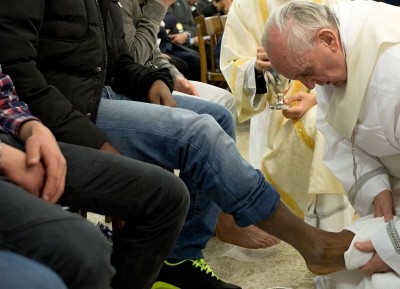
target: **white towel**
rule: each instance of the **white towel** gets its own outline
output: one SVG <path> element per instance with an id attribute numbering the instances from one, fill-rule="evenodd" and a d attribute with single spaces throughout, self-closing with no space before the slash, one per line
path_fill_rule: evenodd
<path id="1" fill-rule="evenodd" d="M 370 260 L 373 255 L 373 253 L 362 252 L 355 248 L 354 243 L 358 241 L 369 241 L 372 235 L 376 233 L 382 227 L 386 226 L 383 217 L 377 218 L 372 218 L 372 215 L 367 217 L 363 218 L 353 224 L 347 229 L 355 233 L 355 235 L 348 250 L 344 254 L 346 266 L 348 270 L 357 269 L 365 264 Z M 395 272 L 389 272 L 385 273 L 376 273 L 370 276 L 363 276 L 363 280 L 357 284 L 354 284 L 354 287 L 349 287 L 351 284 L 347 284 L 346 288 L 369 289 L 400 289 L 400 278 Z M 340 285 L 341 281 L 339 276 L 335 276 L 337 286 L 334 288 L 345 288 Z M 393 218 L 398 219 L 397 215 Z"/>

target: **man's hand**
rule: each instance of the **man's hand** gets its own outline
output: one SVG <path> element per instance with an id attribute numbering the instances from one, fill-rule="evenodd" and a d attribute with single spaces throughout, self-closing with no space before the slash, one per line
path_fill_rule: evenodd
<path id="1" fill-rule="evenodd" d="M 229 11 L 232 4 L 232 0 L 221 0 L 223 4 L 223 10 L 225 15 L 227 15 Z"/>
<path id="2" fill-rule="evenodd" d="M 177 105 L 168 87 L 164 82 L 160 80 L 156 80 L 152 85 L 149 91 L 148 98 L 150 102 L 154 104 L 158 104 L 171 107 L 176 107 Z"/>
<path id="3" fill-rule="evenodd" d="M 301 92 L 297 93 L 284 98 L 284 103 L 286 104 L 290 104 L 290 107 L 286 110 L 281 111 L 286 118 L 291 118 L 296 119 L 300 118 L 312 107 L 316 104 L 316 95 L 311 93 Z"/>
<path id="4" fill-rule="evenodd" d="M 27 155 L 24 152 L 17 149 L 4 143 L 2 145 L 3 150 L 2 157 L 2 173 L 10 179 L 14 183 L 20 186 L 30 193 L 36 196 L 40 197 L 42 192 L 43 187 L 45 182 L 45 169 L 43 165 L 39 162 L 33 165 L 28 165 Z"/>
<path id="5" fill-rule="evenodd" d="M 258 46 L 257 51 L 257 58 L 255 64 L 255 69 L 259 74 L 263 73 L 263 70 L 270 67 L 271 66 L 271 62 L 270 64 L 268 56 L 266 53 L 263 47 L 262 46 Z"/>
<path id="6" fill-rule="evenodd" d="M 169 37 L 172 43 L 178 45 L 183 45 L 185 44 L 187 39 L 189 36 L 190 35 L 186 32 L 181 32 L 183 33 L 171 34 L 170 33 Z"/>
<path id="7" fill-rule="evenodd" d="M 365 252 L 374 252 L 374 253 L 373 257 L 369 260 L 367 264 L 360 268 L 360 269 L 364 274 L 369 275 L 376 273 L 381 273 L 385 272 L 392 271 L 392 268 L 387 265 L 380 257 L 378 254 L 376 254 L 375 250 L 371 241 L 366 241 L 368 242 L 357 242 L 355 243 L 355 247 L 359 250 Z"/>
<path id="8" fill-rule="evenodd" d="M 108 152 L 115 154 L 120 154 L 116 148 L 110 143 L 108 142 L 104 142 L 104 143 L 100 148 L 101 151 Z"/>
<path id="9" fill-rule="evenodd" d="M 395 213 L 394 203 L 392 195 L 392 192 L 388 190 L 381 191 L 375 198 L 373 203 L 374 207 L 374 215 L 375 217 L 379 217 L 384 216 L 384 218 L 385 222 L 386 222 L 390 221 Z"/>
<path id="10" fill-rule="evenodd" d="M 56 141 L 50 130 L 41 123 L 37 121 L 29 121 L 22 124 L 19 130 L 20 138 L 25 141 L 26 165 L 27 170 L 42 166 L 44 167 L 45 173 L 44 187 L 40 195 L 43 199 L 52 203 L 56 203 L 64 191 L 67 167 L 65 158 L 62 154 Z"/>
<path id="11" fill-rule="evenodd" d="M 183 76 L 177 76 L 175 79 L 174 86 L 174 90 L 185 93 L 190 95 L 199 96 L 199 94 L 194 85 Z"/>
<path id="12" fill-rule="evenodd" d="M 177 1 L 175 0 L 163 0 L 160 2 L 164 3 L 165 6 L 168 7 Z"/>

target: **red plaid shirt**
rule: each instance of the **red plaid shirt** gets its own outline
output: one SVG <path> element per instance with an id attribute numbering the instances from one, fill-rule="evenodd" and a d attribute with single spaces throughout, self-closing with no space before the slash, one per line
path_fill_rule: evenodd
<path id="1" fill-rule="evenodd" d="M 16 94 L 15 88 L 10 77 L 8 75 L 4 75 L 0 65 L 0 130 L 10 134 L 19 139 L 18 132 L 20 125 L 24 122 L 28 120 L 37 120 L 30 112 L 27 105 L 23 102 L 19 100 Z"/>

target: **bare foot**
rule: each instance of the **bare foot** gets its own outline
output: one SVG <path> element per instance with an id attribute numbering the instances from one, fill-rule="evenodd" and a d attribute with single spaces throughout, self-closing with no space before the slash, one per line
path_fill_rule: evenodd
<path id="1" fill-rule="evenodd" d="M 324 275 L 341 270 L 345 269 L 344 253 L 348 249 L 351 242 L 355 234 L 349 231 L 343 230 L 342 232 L 336 233 L 332 233 L 324 234 L 314 246 L 314 250 L 307 250 L 306 249 L 307 253 L 300 252 L 305 260 L 307 265 L 308 269 L 315 274 L 320 275 Z"/>
<path id="2" fill-rule="evenodd" d="M 344 253 L 349 247 L 354 236 L 354 233 L 344 230 L 338 233 L 329 232 L 310 226 L 293 214 L 281 201 L 276 207 L 274 212 L 267 218 L 256 224 L 258 227 L 273 234 L 294 247 L 304 258 L 308 268 L 312 272 L 318 275 L 325 275 L 337 271 L 345 269 Z"/>
<path id="3" fill-rule="evenodd" d="M 257 227 L 253 225 L 246 227 L 240 227 L 236 225 L 234 220 L 232 216 L 227 214 L 221 213 L 215 230 L 216 235 L 220 241 L 238 246 L 245 248 L 254 249 L 265 248 L 270 247 L 279 243 L 280 241 L 279 239 L 269 234 Z"/>

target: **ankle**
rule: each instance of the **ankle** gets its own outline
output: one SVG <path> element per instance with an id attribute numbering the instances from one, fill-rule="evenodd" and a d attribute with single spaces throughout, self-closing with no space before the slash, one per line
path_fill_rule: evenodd
<path id="1" fill-rule="evenodd" d="M 329 274 L 333 272 L 345 269 L 344 253 L 348 249 L 351 242 L 354 236 L 353 232 L 345 231 L 337 233 L 324 232 L 321 238 L 318 239 L 318 241 L 310 244 L 310 248 L 302 253 L 300 252 L 305 260 L 310 271 L 318 275 L 324 275 Z"/>

